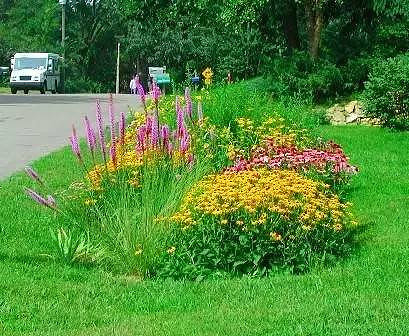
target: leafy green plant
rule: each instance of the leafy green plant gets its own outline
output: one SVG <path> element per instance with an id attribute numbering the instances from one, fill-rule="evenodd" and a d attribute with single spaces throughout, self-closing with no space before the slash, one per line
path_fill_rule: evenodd
<path id="1" fill-rule="evenodd" d="M 409 54 L 404 54 L 375 64 L 369 76 L 369 79 L 365 86 L 363 95 L 367 116 L 380 119 L 383 124 L 388 127 L 404 130 L 409 129 L 409 79 L 407 75 L 409 71 Z"/>

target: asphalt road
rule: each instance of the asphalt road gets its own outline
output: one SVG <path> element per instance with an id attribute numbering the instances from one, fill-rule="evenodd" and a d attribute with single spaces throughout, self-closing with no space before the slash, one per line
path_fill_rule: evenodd
<path id="1" fill-rule="evenodd" d="M 14 95 L 0 94 L 0 180 L 8 177 L 14 172 L 23 168 L 32 161 L 69 143 L 68 139 L 71 133 L 71 125 L 75 124 L 79 134 L 84 134 L 83 117 L 87 114 L 91 121 L 95 122 L 95 109 L 96 99 L 100 99 L 105 118 L 105 123 L 107 124 L 108 94 L 98 94 L 58 95 L 30 93 L 29 95 L 20 94 Z M 132 95 L 114 95 L 114 104 L 116 115 L 121 111 L 127 112 L 130 106 L 134 108 L 139 108 L 136 97 Z"/>

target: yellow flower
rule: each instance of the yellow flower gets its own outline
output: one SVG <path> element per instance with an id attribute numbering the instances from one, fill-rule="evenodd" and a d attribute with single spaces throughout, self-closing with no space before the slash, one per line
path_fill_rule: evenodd
<path id="1" fill-rule="evenodd" d="M 86 206 L 90 206 L 96 204 L 96 200 L 94 199 L 86 199 L 84 203 Z"/>
<path id="2" fill-rule="evenodd" d="M 271 231 L 270 236 L 273 241 L 281 241 L 282 237 L 281 235 L 276 232 L 272 232 Z"/>
<path id="3" fill-rule="evenodd" d="M 223 221 L 222 219 L 220 223 L 223 225 L 225 225 L 229 222 L 225 219 L 223 219 Z"/>
<path id="4" fill-rule="evenodd" d="M 134 253 L 136 257 L 137 256 L 138 256 L 142 254 L 143 250 L 141 249 L 136 249 Z"/>
<path id="5" fill-rule="evenodd" d="M 177 247 L 171 246 L 173 247 L 171 247 L 166 251 L 170 254 L 173 254 L 175 252 L 176 248 Z"/>

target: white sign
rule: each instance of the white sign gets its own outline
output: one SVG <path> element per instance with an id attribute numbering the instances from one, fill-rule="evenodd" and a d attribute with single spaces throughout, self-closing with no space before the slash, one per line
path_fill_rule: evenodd
<path id="1" fill-rule="evenodd" d="M 165 73 L 166 69 L 166 67 L 150 67 L 148 68 L 149 74 L 151 77 L 155 77 L 157 75 L 163 75 Z"/>
<path id="2" fill-rule="evenodd" d="M 59 0 L 59 4 L 62 5 L 66 5 L 67 0 Z"/>

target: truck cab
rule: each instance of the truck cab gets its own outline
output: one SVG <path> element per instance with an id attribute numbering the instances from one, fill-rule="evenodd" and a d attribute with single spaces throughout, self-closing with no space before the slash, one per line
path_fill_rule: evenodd
<path id="1" fill-rule="evenodd" d="M 25 94 L 28 94 L 29 90 L 39 90 L 43 95 L 47 91 L 51 91 L 53 94 L 60 91 L 61 84 L 60 71 L 62 58 L 59 55 L 50 53 L 17 53 L 11 60 L 11 66 L 12 72 L 10 78 L 10 85 L 11 93 L 16 94 L 18 90 L 23 90 Z"/>

